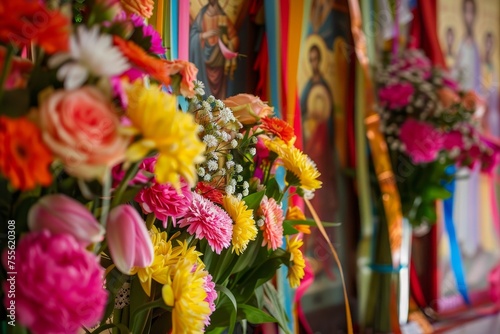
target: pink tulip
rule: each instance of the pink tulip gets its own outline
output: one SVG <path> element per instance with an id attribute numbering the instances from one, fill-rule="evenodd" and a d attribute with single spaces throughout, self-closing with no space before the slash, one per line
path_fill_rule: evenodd
<path id="1" fill-rule="evenodd" d="M 68 234 L 73 236 L 79 243 L 85 247 L 92 243 L 103 241 L 104 232 L 103 228 L 89 210 L 81 203 L 63 194 L 56 194 L 42 197 L 30 210 L 28 216 L 28 225 L 31 231 L 38 231 L 47 230 L 55 234 Z"/>
<path id="2" fill-rule="evenodd" d="M 118 270 L 128 275 L 133 267 L 146 267 L 152 264 L 154 253 L 153 245 L 144 221 L 133 207 L 128 205 L 119 205 L 111 210 L 108 217 L 107 228 L 107 241 L 111 256 Z"/>

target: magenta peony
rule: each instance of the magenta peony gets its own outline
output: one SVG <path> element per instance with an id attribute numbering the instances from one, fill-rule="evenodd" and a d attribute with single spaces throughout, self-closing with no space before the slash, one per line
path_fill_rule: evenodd
<path id="1" fill-rule="evenodd" d="M 437 157 L 439 152 L 443 146 L 443 134 L 437 130 L 430 124 L 412 119 L 407 119 L 400 128 L 400 139 L 405 146 L 405 150 L 415 164 L 433 162 Z"/>
<path id="2" fill-rule="evenodd" d="M 163 226 L 166 228 L 168 217 L 172 218 L 174 226 L 176 226 L 176 219 L 185 215 L 192 201 L 192 194 L 188 184 L 185 180 L 181 178 L 179 193 L 170 183 L 161 184 L 153 180 L 153 184 L 149 187 L 141 189 L 134 199 L 140 204 L 140 206 L 145 214 L 154 213 L 157 218 L 163 221 Z M 156 158 L 147 158 L 141 165 L 141 170 L 153 173 L 156 160 Z"/>
<path id="3" fill-rule="evenodd" d="M 445 134 L 443 138 L 443 148 L 447 150 L 457 149 L 463 149 L 464 145 L 463 136 L 461 132 L 456 130 L 450 132 Z"/>
<path id="4" fill-rule="evenodd" d="M 385 105 L 390 109 L 399 109 L 405 107 L 410 103 L 410 99 L 414 92 L 414 87 L 409 83 L 398 83 L 384 87 L 379 90 L 379 99 L 381 103 Z"/>
<path id="5" fill-rule="evenodd" d="M 104 235 L 104 229 L 97 221 L 90 211 L 81 203 L 63 194 L 55 194 L 42 197 L 30 210 L 28 214 L 28 225 L 30 230 L 34 232 L 44 230 L 48 230 L 56 234 L 70 234 L 84 247 L 92 243 L 103 241 Z"/>
<path id="6" fill-rule="evenodd" d="M 69 234 L 52 234 L 48 230 L 30 233 L 21 238 L 16 250 L 16 267 L 17 273 L 15 284 L 15 300 L 9 299 L 7 292 L 11 287 L 9 281 L 4 282 L 3 287 L 6 297 L 3 304 L 8 308 L 14 302 L 18 322 L 29 329 L 33 334 L 58 333 L 62 334 L 77 333 L 82 326 L 89 328 L 95 325 L 101 320 L 107 301 L 108 294 L 104 287 L 104 270 L 99 264 L 98 258 L 93 254 L 87 251 Z M 2 258 L 4 267 L 8 268 L 8 254 L 5 250 Z"/>
<path id="7" fill-rule="evenodd" d="M 180 227 L 182 228 L 187 227 L 187 232 L 195 236 L 199 239 L 206 239 L 212 250 L 219 254 L 221 253 L 222 249 L 229 247 L 232 237 L 233 222 L 227 213 L 221 208 L 202 196 L 196 193 L 192 193 L 193 199 L 184 218 L 179 221 Z"/>
<path id="8" fill-rule="evenodd" d="M 107 224 L 107 232 L 106 237 L 111 257 L 116 266 L 122 273 L 129 274 L 133 267 L 147 267 L 151 265 L 154 257 L 154 250 L 153 245 L 144 221 L 136 210 L 131 205 L 119 205 L 110 211 Z"/>

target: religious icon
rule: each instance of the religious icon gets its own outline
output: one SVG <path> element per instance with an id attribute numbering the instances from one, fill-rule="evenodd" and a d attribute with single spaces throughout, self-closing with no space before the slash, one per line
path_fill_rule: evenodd
<path id="1" fill-rule="evenodd" d="M 189 54 L 189 60 L 194 63 L 199 70 L 197 78 L 205 83 L 205 91 L 207 95 L 212 95 L 218 99 L 225 99 L 228 95 L 229 82 L 234 79 L 235 72 L 238 65 L 238 58 L 229 56 L 228 53 L 237 52 L 240 47 L 240 38 L 237 30 L 242 20 L 243 9 L 248 5 L 248 0 L 204 0 L 191 0 L 190 12 L 191 16 Z"/>

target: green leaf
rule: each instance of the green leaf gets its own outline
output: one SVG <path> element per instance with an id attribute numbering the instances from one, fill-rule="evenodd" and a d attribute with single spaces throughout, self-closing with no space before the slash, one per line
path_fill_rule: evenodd
<path id="1" fill-rule="evenodd" d="M 437 199 L 446 199 L 450 197 L 451 193 L 443 187 L 434 185 L 432 186 L 426 187 L 426 188 L 422 196 L 425 202 L 426 201 L 431 201 Z"/>
<path id="2" fill-rule="evenodd" d="M 236 318 L 238 310 L 238 306 L 235 298 L 233 294 L 227 287 L 220 285 L 216 285 L 216 290 L 223 293 L 231 302 L 233 306 L 233 308 L 230 315 L 229 328 L 228 332 L 229 334 L 233 333 L 235 325 L 236 325 Z"/>
<path id="3" fill-rule="evenodd" d="M 238 309 L 242 311 L 244 315 L 244 318 L 249 322 L 253 324 L 258 324 L 267 323 L 278 322 L 277 319 L 263 311 L 262 310 L 252 306 L 244 304 L 240 304 L 239 306 L 238 304 Z"/>
<path id="4" fill-rule="evenodd" d="M 266 185 L 266 195 L 270 198 L 274 198 L 275 200 L 279 200 L 281 196 L 281 191 L 276 179 L 274 178 L 273 178 L 269 180 Z"/>
<path id="5" fill-rule="evenodd" d="M 286 235 L 291 235 L 299 233 L 299 231 L 293 227 L 291 221 L 284 221 L 283 224 L 283 234 Z"/>
<path id="6" fill-rule="evenodd" d="M 259 207 L 263 197 L 264 197 L 265 193 L 265 192 L 263 189 L 262 191 L 255 193 L 254 193 L 243 198 L 248 207 L 248 209 L 252 209 L 255 210 Z"/>
<path id="7" fill-rule="evenodd" d="M 308 220 L 284 220 L 284 224 L 285 223 L 293 225 L 300 225 L 317 226 L 316 222 L 315 221 L 311 219 L 306 219 Z M 341 226 L 341 223 L 327 222 L 322 222 L 322 225 L 325 227 L 336 227 Z"/>
<path id="8" fill-rule="evenodd" d="M 284 332 L 288 334 L 292 334 L 288 326 L 288 318 L 279 297 L 280 294 L 278 292 L 271 282 L 267 282 L 267 283 L 263 285 L 264 291 L 264 305 L 271 315 L 277 320 L 278 324 Z"/>

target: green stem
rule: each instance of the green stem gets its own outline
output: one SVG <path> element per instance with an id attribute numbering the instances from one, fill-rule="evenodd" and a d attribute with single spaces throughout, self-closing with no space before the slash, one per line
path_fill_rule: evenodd
<path id="1" fill-rule="evenodd" d="M 128 185 L 128 184 L 133 178 L 136 175 L 139 168 L 140 162 L 134 162 L 129 168 L 126 173 L 124 177 L 115 191 L 113 199 L 111 203 L 111 207 L 115 207 L 119 204 Z"/>
<path id="2" fill-rule="evenodd" d="M 138 321 L 137 317 L 143 312 L 149 311 L 150 309 L 157 308 L 161 308 L 165 309 L 169 311 L 172 311 L 172 307 L 166 305 L 162 299 L 157 299 L 159 300 L 151 301 L 153 302 L 146 303 L 140 306 L 135 310 L 133 315 L 132 317 L 133 321 L 132 328 L 132 333 L 136 333 L 137 332 L 136 325 Z"/>
<path id="3" fill-rule="evenodd" d="M 5 57 L 4 64 L 0 78 L 0 104 L 2 100 L 4 92 L 4 86 L 11 69 L 12 62 L 15 51 L 14 45 L 10 44 L 7 47 L 7 49 Z"/>

